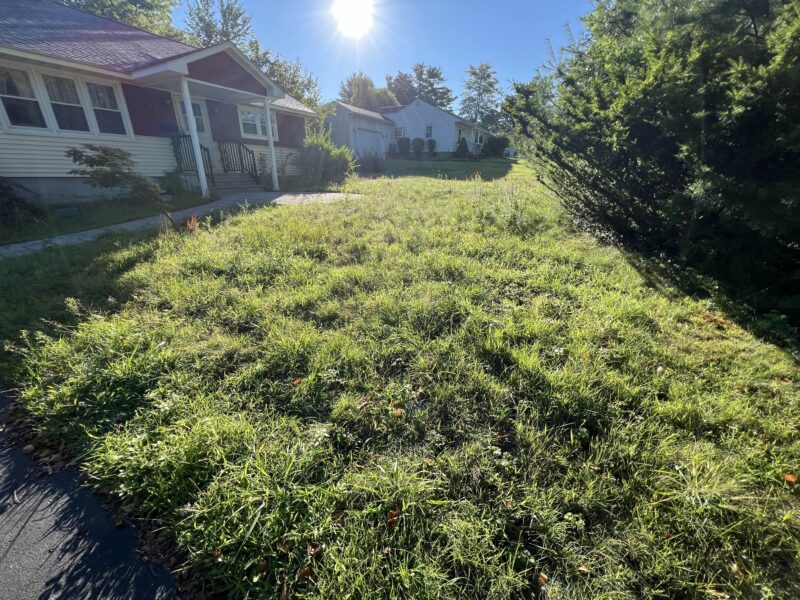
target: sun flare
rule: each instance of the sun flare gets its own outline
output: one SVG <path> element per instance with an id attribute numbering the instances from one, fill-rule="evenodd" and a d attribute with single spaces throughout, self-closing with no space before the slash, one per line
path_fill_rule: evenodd
<path id="1" fill-rule="evenodd" d="M 359 38 L 368 33 L 373 24 L 373 0 L 335 0 L 332 8 L 332 12 L 341 33 L 348 37 Z"/>

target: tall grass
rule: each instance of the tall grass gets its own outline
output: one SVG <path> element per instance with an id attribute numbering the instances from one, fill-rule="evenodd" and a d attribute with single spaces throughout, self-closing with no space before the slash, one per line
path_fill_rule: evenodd
<path id="1" fill-rule="evenodd" d="M 520 598 L 545 592 L 548 598 L 796 598 L 800 593 L 797 576 L 800 502 L 784 476 L 800 469 L 798 370 L 791 358 L 728 321 L 709 302 L 666 297 L 649 288 L 619 252 L 571 230 L 562 212 L 521 166 L 492 183 L 418 178 L 357 180 L 349 186 L 364 197 L 340 204 L 262 209 L 188 235 L 163 237 L 151 258 L 128 270 L 118 282 L 130 300 L 116 313 L 86 315 L 74 332 L 29 345 L 22 366 L 23 401 L 48 434 L 66 437 L 94 484 L 114 491 L 146 518 L 172 532 L 186 558 L 193 590 L 245 598 Z"/>

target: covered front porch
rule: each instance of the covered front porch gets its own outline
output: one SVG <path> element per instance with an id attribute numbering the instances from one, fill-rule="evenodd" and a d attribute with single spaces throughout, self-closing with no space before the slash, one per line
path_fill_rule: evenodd
<path id="1" fill-rule="evenodd" d="M 230 174 L 237 174 L 255 184 L 257 178 L 267 170 L 271 173 L 273 191 L 280 190 L 278 157 L 285 159 L 289 148 L 298 147 L 303 137 L 306 117 L 314 112 L 285 94 L 273 83 L 232 44 L 225 43 L 151 66 L 134 73 L 131 82 L 140 88 L 135 92 L 128 90 L 126 95 L 147 97 L 150 92 L 166 97 L 172 115 L 159 117 L 177 124 L 171 137 L 178 170 L 195 175 L 202 195 L 208 196 L 215 180 Z M 284 140 L 278 149 L 279 129 Z M 141 105 L 154 105 L 145 101 Z M 140 115 L 146 120 L 150 115 Z"/>

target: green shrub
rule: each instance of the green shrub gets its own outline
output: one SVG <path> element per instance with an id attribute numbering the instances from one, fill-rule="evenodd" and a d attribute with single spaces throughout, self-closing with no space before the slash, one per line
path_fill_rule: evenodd
<path id="1" fill-rule="evenodd" d="M 491 135 L 483 147 L 482 151 L 485 157 L 499 157 L 504 155 L 505 150 L 509 147 L 510 143 L 508 136 L 500 135 L 501 136 Z"/>
<path id="2" fill-rule="evenodd" d="M 301 172 L 301 180 L 304 188 L 314 190 L 323 189 L 332 184 L 341 184 L 355 170 L 356 164 L 352 154 L 349 148 L 336 146 L 332 141 L 328 132 L 319 132 L 307 136 L 296 160 L 296 164 Z"/>
<path id="3" fill-rule="evenodd" d="M 385 170 L 385 160 L 375 153 L 367 153 L 359 158 L 358 165 L 358 171 L 365 174 L 370 173 L 383 173 Z"/>
<path id="4" fill-rule="evenodd" d="M 456 149 L 453 155 L 456 159 L 457 158 L 467 159 L 469 155 L 469 151 L 468 146 L 466 139 L 462 137 L 459 141 Z"/>
<path id="5" fill-rule="evenodd" d="M 414 154 L 416 158 L 421 158 L 425 148 L 425 140 L 417 137 L 412 140 Z"/>
<path id="6" fill-rule="evenodd" d="M 122 189 L 127 190 L 126 198 L 132 202 L 138 204 L 166 209 L 163 196 L 164 192 L 156 181 L 135 171 L 135 161 L 130 153 L 122 149 L 94 144 L 83 144 L 81 148 L 71 147 L 65 153 L 79 168 L 72 169 L 69 173 L 85 178 L 92 187 L 111 189 Z"/>
<path id="7" fill-rule="evenodd" d="M 426 141 L 429 156 L 432 158 L 435 156 L 437 143 L 435 139 L 431 138 Z"/>
<path id="8" fill-rule="evenodd" d="M 43 212 L 40 208 L 32 204 L 18 195 L 13 184 L 4 178 L 0 178 L 0 227 L 7 228 L 15 227 L 35 217 L 40 217 Z"/>
<path id="9" fill-rule="evenodd" d="M 270 169 L 268 165 L 267 157 L 266 153 L 258 153 L 257 162 L 258 181 L 267 191 L 272 191 L 272 179 Z"/>
<path id="10" fill-rule="evenodd" d="M 389 146 L 388 151 L 388 157 L 392 159 L 394 159 L 398 157 L 398 151 L 397 147 L 395 143 L 391 143 Z"/>
<path id="11" fill-rule="evenodd" d="M 397 139 L 397 148 L 399 156 L 405 158 L 409 156 L 410 152 L 411 143 L 409 138 L 405 137 L 402 137 Z"/>

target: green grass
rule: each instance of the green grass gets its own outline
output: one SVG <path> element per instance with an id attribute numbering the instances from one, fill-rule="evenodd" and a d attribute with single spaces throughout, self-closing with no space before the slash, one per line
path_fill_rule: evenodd
<path id="1" fill-rule="evenodd" d="M 11 226 L 0 225 L 0 245 L 52 237 L 120 223 L 159 214 L 159 209 L 122 199 L 53 205 L 43 208 L 43 214 L 36 216 L 29 216 L 25 222 Z M 202 198 L 189 194 L 167 201 L 169 210 L 178 210 L 200 205 L 204 203 Z"/>
<path id="2" fill-rule="evenodd" d="M 471 160 L 458 160 L 452 159 L 442 160 L 386 159 L 385 164 L 385 176 L 392 177 L 423 176 L 440 178 L 466 180 L 479 173 L 484 180 L 494 180 L 502 178 L 508 175 L 515 164 L 514 159 L 498 158 Z"/>
<path id="3" fill-rule="evenodd" d="M 800 523 L 798 493 L 782 476 L 800 470 L 798 367 L 787 354 L 732 323 L 710 302 L 662 294 L 649 287 L 621 253 L 571 230 L 568 219 L 525 168 L 514 164 L 507 176 L 495 182 L 426 178 L 356 180 L 348 188 L 364 197 L 338 204 L 260 209 L 194 234 L 172 235 L 111 253 L 106 271 L 122 304 L 75 312 L 80 325 L 23 348 L 18 376 L 24 405 L 41 420 L 44 433 L 66 438 L 93 484 L 117 495 L 142 517 L 173 535 L 185 558 L 194 597 L 203 591 L 236 598 L 526 598 L 545 590 L 547 598 L 796 598 Z M 124 261 L 139 256 L 142 262 L 125 269 Z"/>

